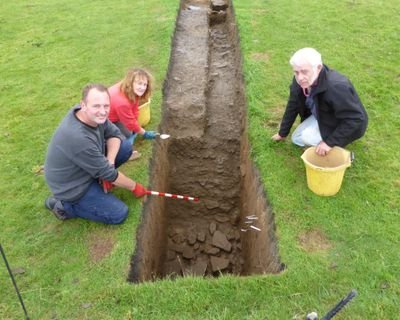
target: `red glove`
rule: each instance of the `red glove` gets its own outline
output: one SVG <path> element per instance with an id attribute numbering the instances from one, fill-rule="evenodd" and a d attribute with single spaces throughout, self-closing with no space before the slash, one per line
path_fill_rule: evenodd
<path id="1" fill-rule="evenodd" d="M 109 180 L 100 179 L 100 183 L 102 184 L 104 193 L 107 193 L 111 191 L 113 187 L 113 186 L 112 182 L 108 181 Z"/>
<path id="2" fill-rule="evenodd" d="M 132 192 L 137 198 L 142 197 L 147 194 L 147 189 L 142 185 L 136 182 L 136 186 L 135 187 L 132 191 Z"/>

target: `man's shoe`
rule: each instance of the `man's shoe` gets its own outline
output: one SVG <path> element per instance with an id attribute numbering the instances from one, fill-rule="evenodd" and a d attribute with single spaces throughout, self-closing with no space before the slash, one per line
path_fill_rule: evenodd
<path id="1" fill-rule="evenodd" d="M 61 202 L 55 198 L 50 196 L 45 201 L 45 206 L 48 210 L 52 211 L 56 218 L 60 220 L 64 220 L 68 219 L 67 214 L 65 211 L 59 208 L 58 208 L 57 204 L 62 206 Z M 60 202 L 60 204 L 57 203 Z"/>

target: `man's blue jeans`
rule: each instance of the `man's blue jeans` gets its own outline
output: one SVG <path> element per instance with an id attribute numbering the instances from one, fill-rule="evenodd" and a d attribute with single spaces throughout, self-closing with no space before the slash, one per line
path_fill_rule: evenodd
<path id="1" fill-rule="evenodd" d="M 120 224 L 125 220 L 128 214 L 128 207 L 111 193 L 105 193 L 96 179 L 92 183 L 84 196 L 75 202 L 62 201 L 64 212 L 65 210 L 69 218 L 75 218 L 79 217 L 85 219 L 108 224 Z M 127 140 L 123 140 L 116 158 L 115 165 L 117 168 L 128 160 L 132 153 L 132 144 Z"/>

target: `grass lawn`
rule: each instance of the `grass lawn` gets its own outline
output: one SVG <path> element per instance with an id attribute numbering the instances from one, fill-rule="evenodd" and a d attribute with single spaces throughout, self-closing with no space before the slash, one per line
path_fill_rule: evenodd
<path id="1" fill-rule="evenodd" d="M 88 82 L 101 82 L 109 86 L 121 78 L 129 66 L 147 67 L 157 80 L 152 101 L 152 121 L 147 128 L 156 129 L 160 119 L 161 90 L 169 59 L 170 43 L 179 1 L 146 0 L 109 2 L 72 0 L 68 1 L 33 0 L 29 1 L 1 1 L 0 6 L 0 173 L 0 240 L 12 268 L 21 271 L 15 277 L 31 319 L 304 319 L 307 312 L 316 310 L 321 316 L 354 287 L 360 295 L 336 318 L 341 319 L 398 319 L 400 294 L 400 253 L 399 249 L 400 211 L 400 75 L 399 71 L 400 29 L 397 0 L 329 1 L 251 0 L 235 0 L 234 5 L 240 29 L 248 100 L 249 135 L 252 146 L 252 157 L 260 170 L 275 216 L 281 258 L 288 268 L 279 275 L 244 277 L 223 276 L 217 279 L 186 278 L 134 285 L 126 283 L 130 259 L 135 247 L 135 230 L 140 220 L 141 202 L 122 189 L 114 192 L 130 206 L 130 215 L 122 226 L 106 226 L 81 220 L 58 222 L 42 205 L 49 192 L 41 171 L 48 143 L 55 129 L 70 107 L 79 101 L 81 88 Z M 313 46 L 321 52 L 325 63 L 348 76 L 355 86 L 369 114 L 369 125 L 366 137 L 347 147 L 355 153 L 355 162 L 346 172 L 341 190 L 336 197 L 318 197 L 308 190 L 301 156 L 302 150 L 289 143 L 274 143 L 269 139 L 277 130 L 285 105 L 292 75 L 288 60 L 293 52 L 304 46 Z M 0 261 L 0 319 L 23 319 L 23 313 L 3 261 Z M 148 181 L 148 161 L 151 155 L 151 143 L 142 141 L 136 146 L 143 155 L 141 159 L 124 166 L 122 171 L 145 185 Z"/>

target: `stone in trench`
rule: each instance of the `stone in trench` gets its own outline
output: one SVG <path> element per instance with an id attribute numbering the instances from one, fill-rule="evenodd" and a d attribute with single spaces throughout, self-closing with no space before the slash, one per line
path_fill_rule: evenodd
<path id="1" fill-rule="evenodd" d="M 185 247 L 182 253 L 182 256 L 187 259 L 193 259 L 195 255 L 194 253 L 194 249 L 192 247 L 186 246 Z"/>
<path id="2" fill-rule="evenodd" d="M 177 243 L 178 244 L 179 244 L 185 241 L 185 239 L 184 235 L 180 233 L 176 233 L 172 238 L 173 242 Z"/>
<path id="3" fill-rule="evenodd" d="M 219 206 L 219 209 L 223 211 L 224 212 L 228 213 L 232 210 L 233 206 L 234 205 L 232 205 L 227 202 L 223 203 Z"/>
<path id="4" fill-rule="evenodd" d="M 200 244 L 199 243 L 195 243 L 193 246 L 194 250 L 196 250 L 200 248 Z"/>
<path id="5" fill-rule="evenodd" d="M 232 226 L 229 224 L 223 223 L 225 224 L 219 224 L 218 227 L 219 231 L 220 231 L 226 235 L 228 238 L 228 236 L 232 229 Z"/>
<path id="6" fill-rule="evenodd" d="M 215 247 L 208 247 L 205 251 L 207 254 L 212 255 L 217 255 L 220 251 L 220 249 Z"/>
<path id="7" fill-rule="evenodd" d="M 209 230 L 211 235 L 213 235 L 215 232 L 217 228 L 217 226 L 215 222 L 211 222 L 209 226 Z"/>
<path id="8" fill-rule="evenodd" d="M 171 238 L 177 233 L 176 229 L 170 229 L 168 232 L 169 237 L 171 237 Z"/>
<path id="9" fill-rule="evenodd" d="M 221 215 L 216 215 L 215 218 L 215 220 L 222 223 L 227 222 L 231 219 L 227 216 Z"/>
<path id="10" fill-rule="evenodd" d="M 165 274 L 168 275 L 181 275 L 181 266 L 179 262 L 175 258 L 175 260 L 165 263 L 165 268 L 164 266 Z"/>
<path id="11" fill-rule="evenodd" d="M 232 247 L 232 245 L 228 240 L 225 234 L 218 230 L 216 230 L 213 236 L 212 243 L 212 245 L 221 249 L 227 252 L 230 252 Z"/>
<path id="12" fill-rule="evenodd" d="M 207 200 L 207 202 L 205 204 L 206 208 L 210 210 L 213 209 L 217 208 L 219 207 L 219 203 L 217 201 L 211 200 Z"/>
<path id="13" fill-rule="evenodd" d="M 183 252 L 184 248 L 184 246 L 177 244 L 173 243 L 169 245 L 169 249 L 170 249 L 176 252 L 181 253 Z"/>
<path id="14" fill-rule="evenodd" d="M 197 236 L 197 240 L 201 242 L 204 242 L 206 238 L 206 236 L 205 232 L 201 231 L 199 232 L 198 232 Z"/>
<path id="15" fill-rule="evenodd" d="M 207 269 L 207 260 L 205 259 L 197 259 L 193 264 L 193 265 L 185 269 L 185 275 L 189 275 L 190 274 L 196 276 L 204 276 L 205 273 Z"/>
<path id="16" fill-rule="evenodd" d="M 215 257 L 213 255 L 210 259 L 212 270 L 213 272 L 225 270 L 229 265 L 229 259 L 219 257 Z"/>
<path id="17" fill-rule="evenodd" d="M 226 63 L 217 63 L 213 65 L 217 68 L 224 68 L 228 66 L 230 64 Z M 215 13 L 215 17 L 218 17 L 218 19 L 222 19 L 221 14 L 222 13 L 217 12 L 219 13 Z M 225 18 L 224 16 L 223 19 Z"/>
<path id="18" fill-rule="evenodd" d="M 190 245 L 194 245 L 195 244 L 197 239 L 197 235 L 193 232 L 191 234 L 190 232 L 187 238 L 187 240 Z"/>
<path id="19" fill-rule="evenodd" d="M 235 239 L 235 230 L 231 229 L 227 232 L 226 236 L 228 240 L 232 240 Z"/>

